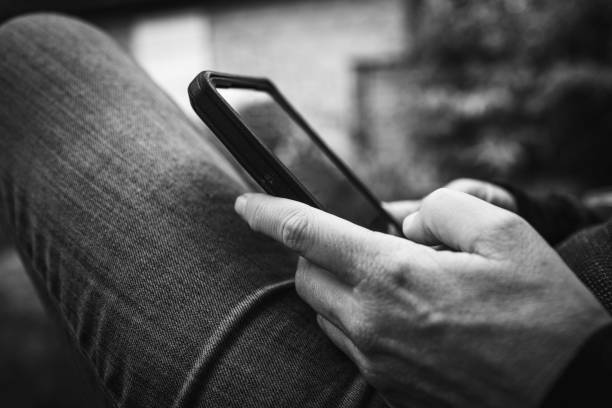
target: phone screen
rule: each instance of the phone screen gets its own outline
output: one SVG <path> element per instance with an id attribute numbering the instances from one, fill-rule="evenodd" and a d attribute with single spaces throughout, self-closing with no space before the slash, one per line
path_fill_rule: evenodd
<path id="1" fill-rule="evenodd" d="M 238 88 L 217 88 L 218 92 L 238 114 L 243 122 L 266 148 L 282 163 L 326 211 L 369 229 L 388 232 L 390 225 L 387 217 L 336 165 L 332 160 L 311 138 L 305 129 L 297 122 L 292 117 L 269 93 L 257 90 Z"/>

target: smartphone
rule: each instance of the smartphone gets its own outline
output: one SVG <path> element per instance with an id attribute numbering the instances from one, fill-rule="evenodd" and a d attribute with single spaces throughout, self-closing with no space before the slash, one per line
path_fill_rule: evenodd
<path id="1" fill-rule="evenodd" d="M 204 70 L 190 83 L 188 90 L 190 101 L 194 110 L 254 181 L 267 193 L 275 196 L 296 200 L 325 211 L 372 230 L 397 234 L 402 228 L 383 208 L 380 201 L 373 194 L 325 143 L 268 79 L 240 76 Z"/>

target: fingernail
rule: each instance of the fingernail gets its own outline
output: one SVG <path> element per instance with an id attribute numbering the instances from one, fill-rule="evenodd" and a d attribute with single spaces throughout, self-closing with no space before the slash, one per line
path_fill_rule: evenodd
<path id="1" fill-rule="evenodd" d="M 246 205 L 247 200 L 245 196 L 246 195 L 241 195 L 239 196 L 238 196 L 235 202 L 234 208 L 236 212 L 240 215 L 243 215 Z"/>

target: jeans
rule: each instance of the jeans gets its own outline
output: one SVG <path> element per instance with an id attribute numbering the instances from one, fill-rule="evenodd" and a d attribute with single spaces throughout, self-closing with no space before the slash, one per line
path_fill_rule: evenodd
<path id="1" fill-rule="evenodd" d="M 55 15 L 33 15 L 12 20 L 0 27 L 0 220 L 11 235 L 30 276 L 49 307 L 67 331 L 111 406 L 149 407 L 384 406 L 382 399 L 362 378 L 356 368 L 318 329 L 313 311 L 297 297 L 292 281 L 296 258 L 274 242 L 249 230 L 233 211 L 234 198 L 245 189 L 230 173 L 222 155 L 202 137 L 201 132 L 106 35 L 81 22 Z"/>

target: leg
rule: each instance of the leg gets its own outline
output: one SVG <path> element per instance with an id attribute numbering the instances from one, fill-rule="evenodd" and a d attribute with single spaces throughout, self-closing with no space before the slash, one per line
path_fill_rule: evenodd
<path id="1" fill-rule="evenodd" d="M 114 405 L 143 407 L 196 406 L 345 406 L 382 404 L 378 396 L 366 385 L 352 364 L 318 331 L 312 311 L 296 297 L 291 281 L 295 259 L 275 244 L 250 232 L 234 214 L 231 205 L 240 188 L 224 171 L 217 155 L 184 116 L 108 38 L 85 24 L 57 16 L 33 16 L 16 19 L 0 28 L 0 214 L 12 233 L 32 279 L 61 318 L 80 352 L 85 356 Z"/>

